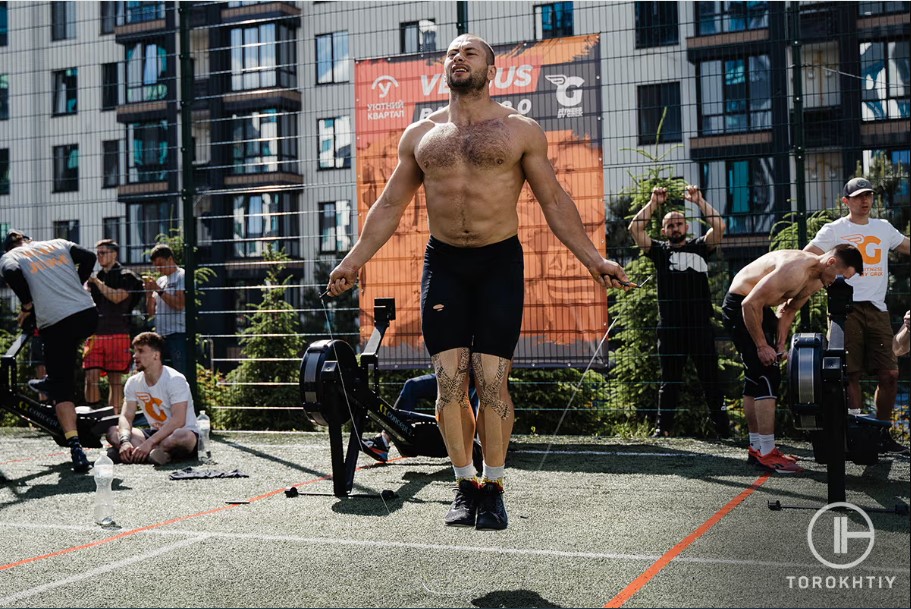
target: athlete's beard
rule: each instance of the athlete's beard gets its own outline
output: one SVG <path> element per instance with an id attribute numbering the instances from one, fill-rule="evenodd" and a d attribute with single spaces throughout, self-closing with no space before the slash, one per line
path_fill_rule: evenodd
<path id="1" fill-rule="evenodd" d="M 447 74 L 446 79 L 447 86 L 452 90 L 461 93 L 470 93 L 483 90 L 487 85 L 486 75 L 482 74 L 478 74 L 470 73 L 469 78 L 463 81 L 454 84 L 451 72 Z"/>
<path id="2" fill-rule="evenodd" d="M 668 241 L 672 244 L 680 244 L 686 240 L 686 234 L 679 234 L 677 235 L 672 235 L 668 237 Z"/>

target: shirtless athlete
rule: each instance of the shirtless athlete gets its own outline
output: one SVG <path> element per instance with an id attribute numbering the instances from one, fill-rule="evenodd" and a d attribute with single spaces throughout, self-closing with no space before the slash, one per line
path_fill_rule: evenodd
<path id="1" fill-rule="evenodd" d="M 781 378 L 779 360 L 786 352 L 789 331 L 797 312 L 821 288 L 830 286 L 839 274 L 847 278 L 863 274 L 863 261 L 859 251 L 853 245 L 840 245 L 821 256 L 798 250 L 781 250 L 767 253 L 746 266 L 734 277 L 722 307 L 724 322 L 744 363 L 745 371 L 743 401 L 749 432 L 748 462 L 779 473 L 798 473 L 803 471 L 794 458 L 783 454 L 775 445 L 775 412 L 778 390 Z M 780 306 L 777 319 L 771 307 Z"/>
<path id="2" fill-rule="evenodd" d="M 523 252 L 518 239 L 518 198 L 525 182 L 529 183 L 550 228 L 589 271 L 594 280 L 605 287 L 629 287 L 621 265 L 603 258 L 586 234 L 576 205 L 558 182 L 548 156 L 546 135 L 535 121 L 490 99 L 489 85 L 496 73 L 494 54 L 489 44 L 477 36 L 467 34 L 458 37 L 449 45 L 443 69 L 451 93 L 448 106 L 407 127 L 399 143 L 397 165 L 384 190 L 367 215 L 359 240 L 329 277 L 328 293 L 334 297 L 354 286 L 360 269 L 393 234 L 420 185 L 424 185 L 431 238 L 426 247 L 421 298 L 423 335 L 438 379 L 437 418 L 457 479 L 456 499 L 445 519 L 447 525 L 494 529 L 506 529 L 507 515 L 502 500 L 505 458 L 514 420 L 514 408 L 507 390 L 507 379 L 521 327 L 524 292 Z M 474 369 L 481 404 L 477 420 L 467 400 L 469 365 Z M 480 482 L 472 465 L 472 443 L 477 430 L 483 450 L 484 470 Z"/>

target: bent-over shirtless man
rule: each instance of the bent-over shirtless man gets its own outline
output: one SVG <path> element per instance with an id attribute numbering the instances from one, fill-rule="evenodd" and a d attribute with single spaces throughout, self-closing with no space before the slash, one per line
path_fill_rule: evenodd
<path id="1" fill-rule="evenodd" d="M 505 459 L 514 419 L 514 408 L 507 390 L 507 378 L 521 327 L 524 292 L 523 252 L 518 239 L 518 198 L 525 182 L 529 183 L 550 228 L 588 270 L 595 281 L 606 287 L 630 287 L 621 265 L 603 258 L 588 237 L 575 204 L 559 183 L 548 157 L 545 133 L 535 121 L 490 99 L 489 85 L 497 73 L 492 48 L 478 36 L 467 34 L 457 37 L 448 47 L 443 69 L 450 92 L 449 105 L 408 127 L 399 141 L 397 166 L 377 201 L 370 207 L 358 242 L 329 276 L 328 293 L 334 297 L 354 286 L 360 269 L 393 234 L 420 185 L 424 185 L 431 238 L 426 247 L 421 296 L 422 331 L 438 381 L 436 415 L 457 479 L 455 502 L 445 518 L 446 525 L 493 529 L 506 529 L 507 517 L 502 497 Z M 477 419 L 467 403 L 468 367 L 474 368 L 481 405 Z M 480 482 L 472 464 L 472 442 L 477 430 L 483 450 L 484 470 Z"/>
<path id="2" fill-rule="evenodd" d="M 821 288 L 830 286 L 839 274 L 847 278 L 863 273 L 863 261 L 859 251 L 852 245 L 840 245 L 821 256 L 798 250 L 780 250 L 765 254 L 739 271 L 732 281 L 722 307 L 724 322 L 743 361 L 745 369 L 743 403 L 749 431 L 748 461 L 769 470 L 786 474 L 803 472 L 794 457 L 782 453 L 775 445 L 775 413 L 778 390 L 781 378 L 779 358 L 785 354 L 789 331 L 797 312 Z M 772 308 L 780 304 L 777 318 Z"/>

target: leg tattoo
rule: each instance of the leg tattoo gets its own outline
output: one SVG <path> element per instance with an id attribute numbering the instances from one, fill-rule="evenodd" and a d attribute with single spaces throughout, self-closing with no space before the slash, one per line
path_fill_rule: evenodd
<path id="1" fill-rule="evenodd" d="M 465 395 L 465 380 L 468 374 L 469 358 L 468 349 L 458 349 L 455 374 L 451 374 L 445 369 L 440 354 L 432 356 L 432 362 L 437 378 L 439 393 L 436 405 L 437 414 L 449 403 L 460 403 L 464 409 L 469 407 L 467 400 L 463 399 Z"/>
<path id="2" fill-rule="evenodd" d="M 503 420 L 509 416 L 509 403 L 500 397 L 501 388 L 506 382 L 509 365 L 509 360 L 497 358 L 497 370 L 489 379 L 483 367 L 481 354 L 471 354 L 472 364 L 475 374 L 481 409 L 492 408 Z"/>

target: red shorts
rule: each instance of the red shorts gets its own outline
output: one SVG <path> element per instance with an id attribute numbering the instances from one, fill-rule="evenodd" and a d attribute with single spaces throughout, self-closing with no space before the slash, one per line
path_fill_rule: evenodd
<path id="1" fill-rule="evenodd" d="M 114 335 L 93 335 L 86 340 L 83 352 L 83 369 L 101 369 L 108 372 L 128 372 L 132 361 L 130 338 L 128 334 L 118 334 Z"/>

